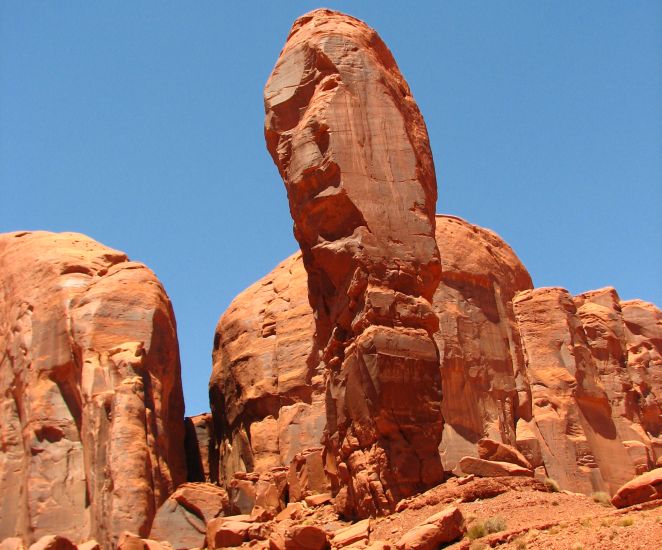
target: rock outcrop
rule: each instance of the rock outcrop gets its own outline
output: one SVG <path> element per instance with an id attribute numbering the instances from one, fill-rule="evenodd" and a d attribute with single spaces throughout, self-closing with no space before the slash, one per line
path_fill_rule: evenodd
<path id="1" fill-rule="evenodd" d="M 79 544 L 93 537 L 107 547 L 117 543 L 117 536 L 125 529 L 146 536 L 157 508 L 185 477 L 183 403 L 175 322 L 171 304 L 161 284 L 148 268 L 78 233 L 23 232 L 0 235 L 0 496 L 0 539 L 17 535 L 29 544 L 46 535 L 59 534 Z"/>
<path id="2" fill-rule="evenodd" d="M 512 251 L 496 234 L 455 217 L 438 215 L 436 229 L 444 272 L 432 304 L 440 319 L 440 329 L 435 335 L 441 351 L 440 368 L 445 390 L 442 405 L 445 417 L 440 453 L 445 469 L 460 473 L 459 461 L 466 456 L 517 463 L 526 468 L 534 467 L 558 481 L 562 488 L 590 493 L 603 490 L 613 493 L 626 481 L 654 467 L 660 456 L 659 409 L 661 354 L 660 309 L 641 301 L 621 301 L 614 289 L 606 288 L 571 297 L 564 289 L 532 289 L 530 276 Z M 251 303 L 255 311 L 262 310 L 261 293 L 284 265 L 292 275 L 287 284 L 288 291 L 302 298 L 300 314 L 290 328 L 287 309 L 275 316 L 276 328 L 268 341 L 274 350 L 282 333 L 289 340 L 295 329 L 310 354 L 303 360 L 311 372 L 320 373 L 313 348 L 313 311 L 305 305 L 306 275 L 298 254 L 285 261 L 274 272 L 239 296 L 219 323 L 219 331 L 225 326 L 251 326 L 236 303 Z M 293 430 L 300 435 L 299 423 L 290 427 L 291 408 L 302 407 L 323 425 L 323 401 L 285 405 L 266 421 L 280 427 L 272 432 L 271 444 L 258 437 L 259 449 L 282 446 L 283 434 Z M 241 355 L 231 350 L 252 349 L 255 333 L 248 330 L 225 333 L 214 370 L 239 370 L 243 364 Z M 294 371 L 294 356 L 271 354 L 261 358 L 264 371 Z M 485 437 L 514 447 L 525 456 L 525 461 L 504 458 L 497 449 L 489 456 Z M 249 427 L 265 421 L 261 416 L 239 415 L 240 423 Z M 322 429 L 313 437 L 300 439 L 302 447 L 313 446 Z M 250 391 L 249 385 L 228 391 L 244 394 Z M 292 456 L 279 450 L 283 467 Z M 299 386 L 309 384 L 302 375 Z M 513 301 L 520 317 L 515 317 Z"/>
<path id="3" fill-rule="evenodd" d="M 215 333 L 213 353 L 213 368 L 210 383 L 210 399 L 220 459 L 220 480 L 228 482 L 235 472 L 265 472 L 275 466 L 288 466 L 294 456 L 307 448 L 320 445 L 325 425 L 323 376 L 313 341 L 314 321 L 308 298 L 305 269 L 298 253 L 283 262 L 272 272 L 239 295 L 220 319 Z"/>
<path id="4" fill-rule="evenodd" d="M 326 427 L 327 469 L 340 492 L 346 513 L 362 516 L 391 511 L 400 499 L 439 482 L 444 477 L 437 450 L 441 432 L 439 354 L 432 336 L 439 324 L 430 304 L 442 273 L 435 236 L 436 181 L 425 123 L 389 50 L 373 30 L 355 18 L 327 10 L 317 10 L 297 19 L 265 88 L 265 135 L 268 148 L 286 185 L 294 227 L 308 275 L 309 298 L 316 317 L 315 345 L 320 351 L 326 374 Z"/>
<path id="5" fill-rule="evenodd" d="M 518 418 L 529 418 L 531 413 L 530 389 L 527 382 L 521 344 L 511 302 L 517 293 L 533 287 L 530 275 L 512 249 L 496 233 L 451 216 L 437 216 L 436 233 L 443 267 L 442 280 L 434 295 L 434 309 L 440 320 L 439 331 L 434 335 L 440 351 L 443 395 L 442 406 L 444 425 L 440 451 L 445 470 L 459 473 L 459 460 L 465 456 L 477 456 L 477 443 L 483 436 L 516 445 L 515 425 Z"/>
<path id="6" fill-rule="evenodd" d="M 544 464 L 548 476 L 556 480 L 562 488 L 589 494 L 593 491 L 608 491 L 612 493 L 641 470 L 638 455 L 643 446 L 651 457 L 644 469 L 652 467 L 659 443 L 658 422 L 646 422 L 646 411 L 660 406 L 658 373 L 662 363 L 657 359 L 661 341 L 654 338 L 661 325 L 654 306 L 647 304 L 644 315 L 638 310 L 639 325 L 630 324 L 638 336 L 626 335 L 626 325 L 620 316 L 622 308 L 614 289 L 606 289 L 586 293 L 574 298 L 563 288 L 541 288 L 519 293 L 514 300 L 514 309 L 525 354 L 526 372 L 532 395 L 532 417 L 529 423 L 525 417 L 518 421 L 518 430 L 534 435 L 540 450 L 539 462 L 533 462 L 534 467 Z M 632 357 L 625 356 L 625 349 L 637 347 Z M 643 349 L 645 359 L 638 361 Z"/>

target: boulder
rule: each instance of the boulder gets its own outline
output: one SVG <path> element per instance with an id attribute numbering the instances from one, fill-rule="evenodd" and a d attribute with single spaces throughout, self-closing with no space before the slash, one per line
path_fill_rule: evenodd
<path id="1" fill-rule="evenodd" d="M 176 550 L 203 547 L 205 539 L 208 521 L 230 511 L 229 499 L 225 489 L 206 483 L 185 483 L 180 486 L 164 503 L 156 513 L 150 534 L 151 539 L 167 541 Z"/>
<path id="2" fill-rule="evenodd" d="M 430 303 L 442 273 L 435 236 L 436 179 L 425 123 L 390 52 L 374 30 L 360 20 L 323 8 L 297 19 L 265 88 L 265 135 L 268 148 L 286 186 L 297 239 L 308 276 L 309 297 L 315 316 L 315 347 L 320 350 L 327 375 L 326 400 L 326 445 L 334 481 L 347 495 L 348 513 L 362 516 L 391 512 L 398 500 L 439 483 L 444 478 L 437 448 L 441 433 L 441 393 L 437 346 L 432 336 L 439 325 Z"/>
<path id="3" fill-rule="evenodd" d="M 309 448 L 294 456 L 290 464 L 287 479 L 289 491 L 289 498 L 290 502 L 300 501 L 311 495 L 325 493 L 331 490 L 329 481 L 324 470 L 323 455 L 323 447 Z"/>
<path id="4" fill-rule="evenodd" d="M 449 506 L 425 520 L 415 527 L 407 532 L 400 538 L 396 544 L 397 550 L 436 550 L 443 545 L 457 540 L 462 537 L 466 530 L 464 518 L 460 510 L 455 506 Z"/>
<path id="5" fill-rule="evenodd" d="M 0 349 L 5 350 L 0 377 L 0 440 L 4 441 L 0 453 L 0 538 L 19 534 L 28 542 L 56 532 L 77 544 L 95 538 L 105 547 L 113 546 L 124 529 L 147 537 L 156 509 L 186 477 L 184 452 L 184 413 L 176 325 L 171 303 L 156 276 L 145 265 L 130 261 L 124 253 L 110 249 L 81 234 L 38 232 L 0 234 L 0 325 L 12 329 L 0 331 Z"/>
<path id="6" fill-rule="evenodd" d="M 285 550 L 323 550 L 329 548 L 327 536 L 324 530 L 319 527 L 312 525 L 295 525 L 285 530 L 284 541 L 284 546 Z"/>
<path id="7" fill-rule="evenodd" d="M 366 541 L 369 539 L 371 520 L 369 519 L 364 519 L 346 528 L 336 531 L 333 536 L 332 543 L 334 548 L 341 548 L 346 547 L 361 541 Z"/>
<path id="8" fill-rule="evenodd" d="M 481 477 L 499 477 L 516 476 L 533 477 L 533 470 L 508 462 L 493 461 L 472 457 L 465 457 L 460 460 L 459 466 L 465 474 L 472 474 Z"/>
<path id="9" fill-rule="evenodd" d="M 527 469 L 532 470 L 533 468 L 530 462 L 515 448 L 509 445 L 486 438 L 484 438 L 478 441 L 477 447 L 479 458 L 486 460 L 493 461 L 506 462 L 517 465 Z"/>
<path id="10" fill-rule="evenodd" d="M 621 508 L 657 499 L 662 499 L 662 468 L 656 468 L 637 477 L 623 485 L 616 493 L 611 500 L 612 504 L 618 508 Z"/>
<path id="11" fill-rule="evenodd" d="M 227 547 L 233 547 L 240 546 L 248 540 L 248 533 L 251 523 L 246 521 L 242 521 L 231 518 L 217 518 L 210 521 L 207 526 L 207 532 L 206 541 L 208 550 L 214 550 Z"/>

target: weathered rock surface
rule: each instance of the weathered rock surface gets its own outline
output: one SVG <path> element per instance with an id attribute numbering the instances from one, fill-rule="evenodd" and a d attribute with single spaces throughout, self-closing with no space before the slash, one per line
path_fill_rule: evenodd
<path id="1" fill-rule="evenodd" d="M 264 472 L 275 466 L 288 466 L 293 456 L 307 448 L 320 445 L 325 424 L 324 401 L 324 382 L 317 355 L 313 350 L 314 319 L 308 300 L 306 277 L 300 254 L 296 254 L 283 262 L 271 273 L 239 295 L 220 319 L 215 333 L 212 375 L 210 381 L 210 398 L 221 465 L 220 479 L 228 482 L 235 472 Z"/>
<path id="2" fill-rule="evenodd" d="M 467 474 L 471 474 L 482 477 L 497 477 L 518 476 L 533 477 L 533 470 L 510 462 L 504 462 L 471 457 L 463 457 L 459 463 L 460 469 Z"/>
<path id="3" fill-rule="evenodd" d="M 455 506 L 449 506 L 430 517 L 403 535 L 396 545 L 397 550 L 434 550 L 448 543 L 456 540 L 462 537 L 466 529 L 463 515 L 459 508 Z"/>
<path id="4" fill-rule="evenodd" d="M 435 234 L 436 179 L 424 121 L 392 56 L 374 30 L 355 18 L 327 10 L 318 10 L 297 19 L 265 88 L 265 135 L 268 148 L 287 187 L 294 228 L 308 276 L 309 295 L 316 322 L 315 342 L 326 368 L 326 439 L 328 469 L 335 484 L 346 494 L 347 512 L 362 516 L 390 511 L 401 498 L 439 482 L 444 477 L 437 450 L 441 428 L 438 352 L 432 336 L 439 324 L 430 304 L 441 273 Z"/>
<path id="5" fill-rule="evenodd" d="M 620 508 L 658 499 L 662 499 L 662 468 L 656 468 L 637 477 L 620 487 L 614 496 L 611 501 L 614 506 Z"/>
<path id="6" fill-rule="evenodd" d="M 0 441 L 0 538 L 18 535 L 29 544 L 45 535 L 58 534 L 80 543 L 93 537 L 109 548 L 123 529 L 147 536 L 156 509 L 185 477 L 183 446 L 183 403 L 175 322 L 171 304 L 161 284 L 148 268 L 78 233 L 23 232 L 0 235 Z"/>
<path id="7" fill-rule="evenodd" d="M 179 486 L 177 490 L 162 504 L 155 515 L 150 534 L 150 539 L 166 541 L 176 550 L 203 547 L 205 541 L 208 522 L 217 517 L 230 513 L 230 502 L 226 490 L 213 484 L 203 483 L 186 483 Z"/>
<path id="8" fill-rule="evenodd" d="M 540 289 L 518 296 L 521 325 L 517 322 L 512 303 L 518 293 L 531 287 L 530 277 L 510 248 L 491 231 L 484 230 L 455 217 L 438 215 L 436 229 L 444 271 L 433 305 L 441 320 L 437 339 L 442 355 L 440 366 L 445 389 L 442 409 L 446 415 L 440 451 L 445 468 L 460 473 L 459 460 L 465 456 L 481 457 L 480 439 L 485 436 L 518 449 L 533 468 L 548 468 L 546 475 L 558 480 L 563 488 L 591 493 L 598 490 L 614 492 L 629 479 L 652 468 L 660 457 L 660 435 L 655 412 L 660 406 L 661 313 L 655 306 L 639 301 L 621 302 L 614 289 L 600 289 L 572 298 L 564 289 Z M 306 284 L 304 269 L 290 267 L 289 292 L 304 296 Z M 313 347 L 312 311 L 306 307 L 307 324 L 298 320 L 300 339 Z M 255 285 L 235 299 L 260 308 Z M 239 368 L 241 359 L 227 353 L 217 369 Z M 274 370 L 291 369 L 284 356 L 272 358 Z M 319 401 L 312 404 L 313 417 L 323 419 L 323 403 Z M 564 442 L 562 446 L 549 445 L 542 432 Z M 232 308 L 225 315 L 223 323 L 238 323 Z M 240 421 L 251 426 L 263 419 L 246 415 Z M 287 425 L 289 404 L 278 418 L 281 426 Z M 490 459 L 517 463 L 529 468 L 513 457 L 506 459 L 493 454 Z M 277 323 L 285 335 L 289 333 L 284 316 Z M 241 335 L 244 346 L 251 347 L 252 334 Z M 535 307 L 524 305 L 527 296 L 540 303 Z M 283 263 L 300 262 L 296 255 Z M 236 391 L 243 394 L 247 389 L 240 387 Z M 576 391 L 580 380 L 583 390 Z"/>
<path id="9" fill-rule="evenodd" d="M 443 268 L 441 283 L 435 292 L 433 306 L 440 320 L 439 331 L 434 335 L 441 354 L 441 370 L 443 394 L 442 407 L 444 426 L 440 449 L 445 471 L 459 472 L 458 461 L 465 456 L 476 456 L 476 444 L 484 436 L 515 446 L 516 440 L 515 422 L 519 418 L 530 418 L 531 410 L 530 390 L 526 381 L 521 344 L 512 307 L 512 301 L 517 292 L 532 288 L 532 281 L 527 271 L 511 248 L 496 233 L 451 216 L 437 216 L 436 232 Z"/>
<path id="10" fill-rule="evenodd" d="M 659 440 L 657 422 L 646 422 L 646 410 L 654 410 L 660 406 L 658 372 L 659 342 L 655 340 L 656 328 L 660 327 L 658 310 L 650 304 L 638 312 L 639 323 L 634 330 L 638 336 L 628 336 L 620 303 L 614 289 L 604 289 L 583 294 L 573 299 L 566 290 L 559 288 L 542 288 L 519 293 L 514 300 L 514 308 L 525 353 L 527 379 L 531 388 L 533 405 L 531 422 L 524 418 L 519 421 L 536 438 L 547 474 L 559 482 L 562 488 L 589 494 L 593 491 L 608 491 L 612 493 L 642 469 L 641 443 L 651 455 L 645 467 L 652 466 Z M 633 340 L 637 340 L 636 350 L 645 349 L 643 362 L 636 362 L 640 355 L 626 356 L 625 351 Z M 643 330 L 642 323 L 649 327 L 648 333 Z"/>
<path id="11" fill-rule="evenodd" d="M 484 438 L 478 441 L 477 447 L 479 458 L 486 460 L 506 462 L 518 465 L 529 470 L 533 469 L 529 461 L 515 448 L 498 441 L 495 441 L 488 438 Z"/>
<path id="12" fill-rule="evenodd" d="M 218 452 L 215 440 L 212 413 L 204 413 L 191 417 L 185 417 L 185 444 L 187 471 L 187 481 L 192 482 L 218 482 Z"/>

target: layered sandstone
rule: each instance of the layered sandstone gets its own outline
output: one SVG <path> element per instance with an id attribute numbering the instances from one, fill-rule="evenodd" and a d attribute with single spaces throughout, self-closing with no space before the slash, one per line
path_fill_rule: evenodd
<path id="1" fill-rule="evenodd" d="M 518 292 L 533 288 L 531 277 L 512 249 L 496 233 L 451 216 L 437 216 L 436 234 L 443 266 L 442 280 L 435 293 L 433 305 L 441 323 L 435 337 L 439 348 L 443 393 L 442 408 L 444 423 L 440 451 L 445 470 L 459 472 L 458 462 L 465 456 L 477 456 L 477 442 L 486 436 L 513 445 L 516 441 L 515 424 L 518 418 L 530 418 L 531 410 L 530 390 L 527 383 L 520 339 L 511 302 Z"/>
<path id="2" fill-rule="evenodd" d="M 0 442 L 0 539 L 17 535 L 30 543 L 45 535 L 60 534 L 78 543 L 94 538 L 109 548 L 124 529 L 147 537 L 156 508 L 185 477 L 183 446 L 183 403 L 175 322 L 171 304 L 161 284 L 147 267 L 78 233 L 23 232 L 0 235 Z"/>
<path id="3" fill-rule="evenodd" d="M 659 451 L 659 420 L 648 423 L 645 411 L 660 407 L 659 394 L 659 342 L 655 340 L 660 317 L 655 315 L 656 308 L 649 304 L 635 315 L 638 323 L 633 322 L 628 329 L 621 312 L 629 306 L 621 306 L 614 289 L 604 289 L 583 294 L 574 299 L 564 288 L 540 288 L 518 294 L 514 300 L 514 309 L 525 353 L 526 373 L 532 396 L 532 420 L 520 419 L 518 429 L 534 436 L 540 448 L 540 455 L 534 466 L 544 465 L 548 475 L 558 481 L 562 488 L 585 493 L 605 490 L 614 493 L 620 486 L 640 472 L 651 468 Z M 637 351 L 630 356 L 626 352 L 634 339 Z M 639 350 L 644 350 L 645 359 L 639 360 Z"/>
<path id="4" fill-rule="evenodd" d="M 272 272 L 240 294 L 220 319 L 215 332 L 212 375 L 210 381 L 210 398 L 220 459 L 220 480 L 228 483 L 235 472 L 265 472 L 275 466 L 288 466 L 294 456 L 307 448 L 320 445 L 325 424 L 324 405 L 324 382 L 313 340 L 314 320 L 308 300 L 306 276 L 300 254 L 296 254 L 283 262 Z"/>
<path id="5" fill-rule="evenodd" d="M 327 10 L 318 10 L 297 19 L 265 88 L 266 143 L 286 185 L 296 237 L 301 248 L 316 325 L 315 343 L 321 352 L 326 374 L 326 431 L 327 465 L 349 513 L 365 515 L 390 511 L 401 498 L 441 481 L 443 474 L 437 450 L 441 429 L 438 352 L 432 336 L 439 323 L 429 303 L 439 282 L 441 268 L 435 236 L 436 179 L 425 124 L 393 57 L 374 30 L 355 18 Z"/>
<path id="6" fill-rule="evenodd" d="M 445 419 L 440 452 L 445 469 L 461 473 L 460 460 L 466 456 L 482 457 L 480 438 L 487 437 L 517 447 L 531 464 L 559 482 L 562 488 L 591 492 L 603 489 L 612 493 L 633 476 L 651 469 L 660 456 L 659 411 L 662 315 L 657 307 L 642 301 L 622 301 L 611 287 L 571 297 L 564 289 L 533 289 L 528 273 L 512 250 L 494 233 L 452 216 L 438 215 L 436 231 L 444 270 L 433 304 L 441 323 L 435 336 L 441 352 L 440 370 L 445 389 L 442 407 Z M 286 305 L 294 294 L 300 298 L 295 324 L 291 322 L 287 307 L 273 317 L 275 329 L 268 339 L 269 350 L 277 349 L 281 334 L 287 341 L 295 335 L 307 351 L 298 358 L 289 354 L 255 354 L 265 372 L 295 372 L 297 365 L 306 365 L 296 386 L 307 387 L 305 372 L 320 373 L 313 348 L 314 330 L 313 312 L 305 303 L 306 276 L 299 253 L 285 261 L 274 272 L 239 295 L 222 318 L 219 327 L 245 327 L 221 336 L 214 369 L 216 373 L 246 370 L 253 360 L 246 358 L 245 351 L 267 344 L 243 317 L 248 307 L 257 312 L 265 310 L 263 296 L 285 265 L 289 276 L 286 293 L 276 300 Z M 291 403 L 291 394 L 272 416 L 239 414 L 237 423 L 260 436 L 248 441 L 248 454 L 258 456 L 270 447 L 280 466 L 289 466 L 291 439 L 282 434 L 297 433 L 300 450 L 318 445 L 325 414 L 322 401 Z M 301 437 L 300 417 L 290 414 L 300 406 L 319 423 L 307 436 Z M 229 393 L 249 396 L 252 378 L 235 378 L 228 387 Z M 263 397 L 270 402 L 279 395 L 275 393 Z M 273 425 L 271 432 L 260 427 Z M 515 317 L 513 301 L 520 317 Z"/>

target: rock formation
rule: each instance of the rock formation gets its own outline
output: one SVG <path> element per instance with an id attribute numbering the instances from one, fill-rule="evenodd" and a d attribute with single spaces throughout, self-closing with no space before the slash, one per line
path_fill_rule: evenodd
<path id="1" fill-rule="evenodd" d="M 527 377 L 532 395 L 532 421 L 523 418 L 518 421 L 518 433 L 533 434 L 540 448 L 540 455 L 532 460 L 533 466 L 544 465 L 549 476 L 558 481 L 562 488 L 585 493 L 606 490 L 613 493 L 641 469 L 637 465 L 637 451 L 642 450 L 651 457 L 644 469 L 652 467 L 659 443 L 658 423 L 646 424 L 644 411 L 659 406 L 660 385 L 648 386 L 640 381 L 653 381 L 662 364 L 655 359 L 662 341 L 655 341 L 656 327 L 655 307 L 647 303 L 647 315 L 636 317 L 650 329 L 648 334 L 637 324 L 637 348 L 646 348 L 646 359 L 638 364 L 623 355 L 622 350 L 630 346 L 623 321 L 619 322 L 617 314 L 621 309 L 614 289 L 605 289 L 584 294 L 574 299 L 566 290 L 559 288 L 542 288 L 519 293 L 514 300 L 514 309 L 524 349 Z M 619 404 L 625 399 L 631 401 L 626 409 Z M 621 390 L 615 389 L 615 383 L 621 383 Z"/>
<path id="2" fill-rule="evenodd" d="M 629 479 L 652 468 L 661 455 L 659 426 L 661 349 L 662 316 L 656 306 L 640 301 L 621 301 L 613 288 L 591 291 L 573 298 L 563 289 L 531 289 L 532 283 L 527 271 L 507 244 L 492 232 L 455 217 L 437 215 L 436 230 L 444 270 L 432 304 L 441 321 L 435 337 L 441 350 L 440 371 L 445 390 L 442 405 L 445 426 L 439 451 L 445 470 L 465 474 L 459 463 L 466 456 L 517 463 L 514 459 L 482 456 L 481 438 L 486 437 L 517 447 L 526 457 L 525 468 L 536 467 L 538 471 L 557 480 L 562 488 L 590 493 L 601 490 L 613 493 Z M 298 357 L 288 354 L 258 354 L 263 372 L 295 372 L 297 364 L 301 369 L 297 387 L 311 386 L 306 377 L 320 372 L 314 347 L 313 311 L 305 304 L 306 277 L 299 254 L 295 254 L 260 282 L 240 294 L 220 320 L 214 379 L 224 376 L 222 372 L 248 372 L 252 359 L 246 360 L 242 350 L 278 348 L 281 335 L 290 340 L 296 331 L 303 353 Z M 282 408 L 272 409 L 271 417 L 241 413 L 236 423 L 257 434 L 276 433 L 253 428 L 271 423 L 278 428 L 278 437 L 247 439 L 245 451 L 250 457 L 271 446 L 281 459 L 278 465 L 287 466 L 293 455 L 281 450 L 284 432 L 304 433 L 289 411 L 302 406 L 313 419 L 322 420 L 324 413 L 322 401 L 291 403 L 291 393 Z M 277 300 L 284 306 L 273 318 L 275 328 L 265 342 L 252 327 L 263 323 L 261 315 L 246 315 L 248 304 L 254 312 L 266 311 L 262 294 L 268 289 L 268 296 L 285 265 L 288 274 L 287 293 Z M 228 393 L 243 395 L 250 393 L 250 378 L 229 380 Z M 318 445 L 321 428 L 299 438 L 300 450 Z M 299 308 L 295 323 L 291 323 L 288 306 Z M 261 397 L 271 403 L 278 392 Z M 300 301 L 288 301 L 296 294 Z M 266 406 L 255 405 L 254 412 Z"/>
<path id="3" fill-rule="evenodd" d="M 515 419 L 530 417 L 530 392 L 526 379 L 521 344 L 512 307 L 512 300 L 518 292 L 532 288 L 532 281 L 527 271 L 510 247 L 493 232 L 450 216 L 437 216 L 436 232 L 443 266 L 442 280 L 434 295 L 434 309 L 440 320 L 439 330 L 435 335 L 441 356 L 441 370 L 443 394 L 442 407 L 444 426 L 440 449 L 445 471 L 459 472 L 458 463 L 463 456 L 477 456 L 477 443 L 484 436 L 515 445 Z"/>
<path id="4" fill-rule="evenodd" d="M 288 466 L 294 456 L 308 447 L 319 446 L 325 425 L 324 406 L 324 382 L 317 355 L 313 350 L 314 319 L 308 300 L 305 271 L 299 253 L 283 262 L 271 273 L 238 296 L 219 321 L 214 338 L 213 369 L 210 384 L 210 397 L 216 437 L 219 443 L 220 480 L 228 481 L 235 472 L 250 471 L 261 473 L 274 466 Z"/>
<path id="5" fill-rule="evenodd" d="M 437 450 L 441 429 L 438 352 L 432 336 L 439 323 L 429 303 L 439 282 L 441 269 L 435 236 L 436 179 L 424 121 L 392 56 L 377 34 L 361 21 L 329 10 L 318 10 L 297 19 L 265 88 L 266 143 L 286 185 L 296 237 L 301 247 L 316 324 L 315 343 L 322 356 L 326 377 L 326 429 L 327 467 L 349 512 L 363 516 L 390 511 L 400 499 L 441 481 L 443 473 Z"/>
<path id="6" fill-rule="evenodd" d="M 23 232 L 0 235 L 0 446 L 0 539 L 16 535 L 31 543 L 45 535 L 58 534 L 80 543 L 93 537 L 109 548 L 124 529 L 147 536 L 156 509 L 185 477 L 183 446 L 183 402 L 175 322 L 171 304 L 161 284 L 147 267 L 78 233 Z"/>

